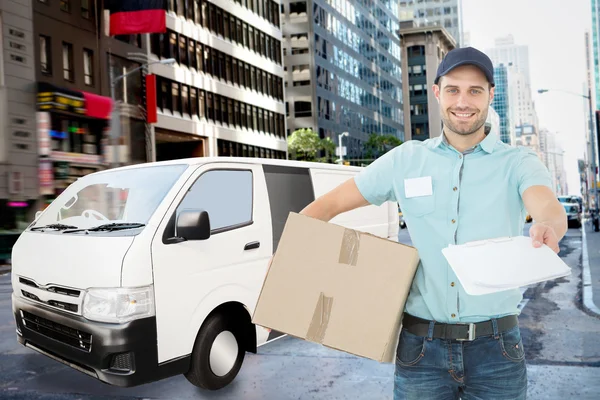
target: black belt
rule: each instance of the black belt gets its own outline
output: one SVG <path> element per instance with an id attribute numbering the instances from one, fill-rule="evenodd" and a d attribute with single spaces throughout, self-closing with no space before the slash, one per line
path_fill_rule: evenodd
<path id="1" fill-rule="evenodd" d="M 490 320 L 477 323 L 466 323 L 448 324 L 435 322 L 432 337 L 438 339 L 465 341 L 471 341 L 479 337 L 486 336 L 490 336 L 494 334 L 493 322 Z M 404 329 L 417 336 L 428 337 L 429 333 L 429 327 L 431 321 L 413 316 L 405 312 L 402 323 Z M 496 319 L 498 333 L 502 333 L 511 329 L 518 325 L 518 319 L 515 314 Z"/>

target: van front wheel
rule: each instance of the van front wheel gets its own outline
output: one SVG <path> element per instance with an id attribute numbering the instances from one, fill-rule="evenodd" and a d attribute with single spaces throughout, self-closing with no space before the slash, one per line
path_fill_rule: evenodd
<path id="1" fill-rule="evenodd" d="M 221 314 L 214 314 L 208 318 L 197 337 L 191 357 L 190 369 L 185 375 L 188 381 L 198 387 L 210 390 L 218 390 L 228 385 L 237 375 L 241 367 L 245 354 L 239 326 Z"/>

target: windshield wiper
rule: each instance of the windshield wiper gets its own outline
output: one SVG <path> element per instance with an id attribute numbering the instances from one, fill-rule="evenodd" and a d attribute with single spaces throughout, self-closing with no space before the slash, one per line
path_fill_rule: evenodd
<path id="1" fill-rule="evenodd" d="M 49 224 L 44 226 L 36 227 L 31 228 L 31 232 L 32 231 L 47 229 L 54 229 L 58 230 L 73 229 L 77 229 L 78 227 L 70 225 L 60 224 L 61 223 L 57 223 L 53 224 Z"/>
<path id="2" fill-rule="evenodd" d="M 87 231 L 85 232 L 104 231 L 113 231 L 138 228 L 146 225 L 142 223 L 108 223 L 110 224 L 105 224 L 90 228 L 82 228 L 70 230 L 66 230 L 62 233 L 69 233 L 80 232 Z"/>

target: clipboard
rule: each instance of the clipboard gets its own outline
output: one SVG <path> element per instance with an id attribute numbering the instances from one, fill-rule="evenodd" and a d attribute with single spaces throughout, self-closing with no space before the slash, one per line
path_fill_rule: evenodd
<path id="1" fill-rule="evenodd" d="M 471 295 L 485 295 L 518 288 L 545 281 L 564 277 L 571 274 L 571 268 L 551 249 L 546 244 L 538 248 L 533 247 L 532 238 L 524 236 L 504 237 L 470 242 L 460 245 L 450 245 L 441 251 L 454 271 L 465 291 Z"/>

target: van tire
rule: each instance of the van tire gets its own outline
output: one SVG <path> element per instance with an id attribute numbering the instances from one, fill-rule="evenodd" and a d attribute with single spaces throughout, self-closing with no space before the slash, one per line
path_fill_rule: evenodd
<path id="1" fill-rule="evenodd" d="M 194 385 L 200 388 L 210 390 L 217 390 L 229 385 L 237 375 L 243 362 L 245 355 L 245 350 L 241 334 L 242 330 L 240 326 L 233 321 L 222 314 L 218 313 L 212 315 L 208 318 L 198 334 L 191 357 L 190 368 L 188 372 L 184 374 L 187 380 Z M 226 374 L 216 374 L 211 367 L 210 357 L 213 346 L 217 337 L 228 339 L 234 337 L 237 344 L 237 356 L 233 354 L 229 354 L 235 358 L 232 366 Z"/>

